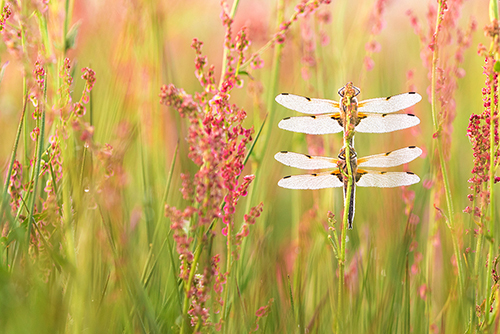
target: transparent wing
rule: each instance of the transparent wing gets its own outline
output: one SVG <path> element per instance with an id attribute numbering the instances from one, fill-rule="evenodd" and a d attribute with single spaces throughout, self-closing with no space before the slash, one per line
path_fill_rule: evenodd
<path id="1" fill-rule="evenodd" d="M 420 182 L 420 178 L 415 174 L 411 172 L 387 172 L 365 171 L 358 169 L 358 177 L 360 177 L 356 184 L 357 186 L 366 187 L 377 187 L 388 188 L 393 187 L 406 186 Z"/>
<path id="2" fill-rule="evenodd" d="M 355 129 L 357 132 L 366 133 L 383 133 L 395 131 L 412 127 L 420 123 L 420 119 L 416 116 L 412 114 L 368 114 L 364 117 L 366 115 L 360 114 L 359 117 L 361 118 L 358 124 Z"/>
<path id="3" fill-rule="evenodd" d="M 324 99 L 310 98 L 286 93 L 282 93 L 275 98 L 276 102 L 277 102 L 287 108 L 293 110 L 303 113 L 310 114 L 338 113 L 340 111 L 338 102 L 333 101 Z"/>
<path id="4" fill-rule="evenodd" d="M 377 98 L 365 100 L 358 103 L 358 112 L 379 113 L 390 113 L 405 109 L 412 106 L 420 101 L 422 98 L 418 93 L 414 92 L 410 92 L 383 98 Z"/>
<path id="5" fill-rule="evenodd" d="M 401 165 L 409 162 L 417 158 L 422 154 L 422 150 L 415 146 L 411 146 L 403 148 L 397 150 L 385 153 L 368 156 L 357 159 L 358 167 L 392 167 Z"/>
<path id="6" fill-rule="evenodd" d="M 337 112 L 337 114 L 332 114 L 316 116 L 289 117 L 284 119 L 279 122 L 278 126 L 279 128 L 295 132 L 310 134 L 325 134 L 338 133 L 343 131 L 343 127 L 340 120 L 340 116 Z"/>
<path id="7" fill-rule="evenodd" d="M 323 173 L 300 175 L 286 176 L 279 181 L 278 185 L 284 188 L 293 189 L 318 189 L 339 187 L 343 187 L 343 182 L 340 180 L 338 172 L 331 173 Z"/>
<path id="8" fill-rule="evenodd" d="M 304 169 L 311 170 L 316 169 L 337 168 L 338 159 L 331 158 L 327 157 L 313 156 L 296 153 L 292 152 L 283 151 L 276 153 L 275 158 L 276 160 L 288 166 Z"/>

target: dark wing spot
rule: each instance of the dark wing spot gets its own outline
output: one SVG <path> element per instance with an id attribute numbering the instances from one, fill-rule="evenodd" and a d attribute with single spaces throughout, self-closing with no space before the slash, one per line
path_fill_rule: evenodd
<path id="1" fill-rule="evenodd" d="M 385 99 L 388 100 L 392 98 L 392 96 L 389 96 Z"/>
<path id="2" fill-rule="evenodd" d="M 285 154 L 289 152 L 287 151 L 280 151 L 280 153 L 281 153 Z"/>
<path id="3" fill-rule="evenodd" d="M 338 171 L 334 171 L 330 173 L 330 175 L 335 176 L 342 182 L 343 182 L 343 177 L 341 173 L 337 170 Z"/>
<path id="4" fill-rule="evenodd" d="M 311 174 L 311 176 L 318 176 L 316 175 L 318 174 L 315 173 Z"/>
<path id="5" fill-rule="evenodd" d="M 289 93 L 281 93 L 281 95 L 289 95 Z"/>
<path id="6" fill-rule="evenodd" d="M 360 171 L 356 173 L 356 180 L 355 178 L 356 183 L 360 181 L 358 180 L 360 180 L 362 176 L 366 174 L 366 172 L 362 171 Z"/>
<path id="7" fill-rule="evenodd" d="M 358 113 L 358 119 L 361 120 L 367 118 L 367 115 L 359 115 Z"/>
<path id="8" fill-rule="evenodd" d="M 388 151 L 390 152 L 386 152 L 385 155 L 386 156 L 390 155 L 392 152 L 393 151 Z"/>
<path id="9" fill-rule="evenodd" d="M 408 148 L 412 149 L 416 148 L 416 146 L 409 146 Z"/>
<path id="10" fill-rule="evenodd" d="M 283 179 L 286 179 L 291 177 L 291 175 L 283 177 Z"/>
<path id="11" fill-rule="evenodd" d="M 407 174 L 414 175 L 414 173 L 412 172 L 406 172 Z"/>
<path id="12" fill-rule="evenodd" d="M 381 171 L 380 174 L 384 174 L 388 172 L 385 171 Z"/>
<path id="13" fill-rule="evenodd" d="M 283 120 L 287 120 L 291 118 L 292 117 L 285 117 L 287 118 L 283 118 Z"/>
<path id="14" fill-rule="evenodd" d="M 316 119 L 316 116 L 310 116 L 311 118 Z"/>
<path id="15" fill-rule="evenodd" d="M 310 101 L 312 100 L 308 97 L 304 97 L 309 101 Z"/>
<path id="16" fill-rule="evenodd" d="M 416 92 L 408 92 L 408 94 L 416 94 Z"/>
<path id="17" fill-rule="evenodd" d="M 415 117 L 417 115 L 411 114 L 410 113 L 406 115 L 411 116 Z"/>
<path id="18" fill-rule="evenodd" d="M 387 114 L 383 114 L 380 116 L 385 117 L 387 116 Z"/>

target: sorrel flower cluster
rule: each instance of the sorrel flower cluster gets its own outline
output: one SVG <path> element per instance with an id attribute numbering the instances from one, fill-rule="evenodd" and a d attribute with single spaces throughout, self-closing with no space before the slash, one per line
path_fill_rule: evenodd
<path id="1" fill-rule="evenodd" d="M 433 53 L 435 49 L 439 47 L 440 51 L 437 66 L 436 95 L 438 99 L 439 110 L 438 119 L 438 132 L 434 134 L 434 137 L 439 136 L 443 137 L 443 146 L 445 155 L 449 160 L 449 149 L 451 145 L 451 135 L 453 131 L 452 124 L 456 114 L 456 106 L 454 96 L 457 86 L 457 79 L 461 78 L 465 76 L 465 71 L 459 66 L 463 61 L 463 53 L 470 45 L 472 34 L 476 29 L 477 23 L 471 19 L 466 30 L 462 30 L 458 25 L 458 21 L 461 15 L 462 0 L 451 0 L 447 1 L 441 1 L 442 5 L 442 11 L 438 14 L 435 3 L 429 3 L 428 11 L 426 16 L 428 27 L 434 27 L 437 19 L 437 15 L 441 15 L 438 28 L 439 34 L 437 38 L 434 28 L 424 31 L 416 15 L 410 9 L 407 13 L 416 35 L 420 38 L 421 46 L 421 58 L 424 65 L 428 70 L 428 77 L 431 81 L 433 62 Z M 431 95 L 431 85 L 427 89 L 429 98 Z M 455 49 L 450 48 L 455 44 Z"/>
<path id="2" fill-rule="evenodd" d="M 492 176 L 495 183 L 500 182 L 500 177 L 496 177 L 491 172 L 496 170 L 500 162 L 499 141 L 498 94 L 498 70 L 494 70 L 498 64 L 495 59 L 494 55 L 488 52 L 484 46 L 480 45 L 479 50 L 479 54 L 485 59 L 485 63 L 483 73 L 486 75 L 485 86 L 482 90 L 484 111 L 480 114 L 473 114 L 470 116 L 467 134 L 472 145 L 474 161 L 474 166 L 471 172 L 473 176 L 469 180 L 472 193 L 468 195 L 469 200 L 475 203 L 473 208 L 468 206 L 464 211 L 469 213 L 474 212 L 475 216 L 480 217 L 485 213 L 485 208 L 489 205 L 490 197 L 489 181 Z M 485 28 L 486 35 L 494 41 L 494 51 L 499 52 L 498 40 L 500 31 L 498 21 L 495 20 L 491 25 Z"/>
<path id="3" fill-rule="evenodd" d="M 231 35 L 230 30 L 231 20 L 227 15 L 223 15 L 223 22 L 228 25 L 225 47 L 229 50 L 225 58 L 226 64 L 221 83 L 216 87 L 213 64 L 206 70 L 207 59 L 201 52 L 202 42 L 195 39 L 192 45 L 196 53 L 195 64 L 195 73 L 203 89 L 202 93 L 196 93 L 194 97 L 171 84 L 162 86 L 160 97 L 162 103 L 171 107 L 178 111 L 182 117 L 187 118 L 190 124 L 187 137 L 190 159 L 198 165 L 198 170 L 192 179 L 186 174 L 182 174 L 183 184 L 182 191 L 183 197 L 192 203 L 182 211 L 166 204 L 166 214 L 171 220 L 171 225 L 181 261 L 180 276 L 185 282 L 188 298 L 192 299 L 189 313 L 193 327 L 200 320 L 204 326 L 207 320 L 207 313 L 204 305 L 207 299 L 207 286 L 211 281 L 210 276 L 217 275 L 216 284 L 220 293 L 225 282 L 225 275 L 218 270 L 218 257 L 213 259 L 212 270 L 205 269 L 203 274 L 192 275 L 194 256 L 191 247 L 192 235 L 200 236 L 199 242 L 204 244 L 210 224 L 222 219 L 224 226 L 221 233 L 229 238 L 235 238 L 232 234 L 228 234 L 228 229 L 234 227 L 235 212 L 239 199 L 247 194 L 247 189 L 254 177 L 246 175 L 240 183 L 239 179 L 244 167 L 244 162 L 247 151 L 246 147 L 252 140 L 253 129 L 245 129 L 242 124 L 247 115 L 244 110 L 229 102 L 230 92 L 235 86 L 241 86 L 242 82 L 237 72 L 239 65 L 245 60 L 244 53 L 249 43 L 244 29 L 238 33 L 234 42 L 230 39 Z M 262 204 L 251 209 L 249 214 L 245 216 L 245 223 L 235 240 L 238 244 L 244 236 L 248 235 L 248 225 L 253 223 L 262 210 Z"/>
<path id="4" fill-rule="evenodd" d="M 278 31 L 274 33 L 273 37 L 260 49 L 249 57 L 248 61 L 253 69 L 259 69 L 263 67 L 264 63 L 260 56 L 263 51 L 278 44 L 282 44 L 285 42 L 287 33 L 290 29 L 293 23 L 297 21 L 300 18 L 307 18 L 318 10 L 321 5 L 326 5 L 331 3 L 331 0 L 302 0 L 295 8 L 294 12 L 290 18 L 281 22 Z M 321 25 L 326 24 L 330 22 L 330 15 L 326 12 L 318 13 L 317 17 Z M 320 28 L 321 44 L 324 46 L 330 42 L 322 26 Z M 315 60 L 310 57 L 305 56 L 303 60 L 306 64 Z M 305 50 L 312 52 L 313 45 L 309 45 L 306 47 L 310 50 Z M 312 34 L 307 36 L 312 38 Z M 307 38 L 305 38 L 306 43 L 307 45 Z"/>

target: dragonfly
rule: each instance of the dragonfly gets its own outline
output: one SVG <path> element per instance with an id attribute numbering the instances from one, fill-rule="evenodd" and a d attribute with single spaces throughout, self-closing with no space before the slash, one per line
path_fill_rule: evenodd
<path id="1" fill-rule="evenodd" d="M 412 161 L 422 154 L 422 150 L 415 146 L 409 146 L 394 151 L 358 158 L 353 148 L 349 146 L 350 152 L 351 169 L 354 181 L 351 192 L 348 215 L 348 228 L 352 230 L 355 208 L 355 192 L 356 186 L 365 187 L 377 187 L 388 188 L 411 185 L 419 182 L 420 178 L 412 172 L 396 172 L 361 169 L 366 167 L 379 168 L 395 167 Z M 310 174 L 286 176 L 277 183 L 280 187 L 291 189 L 317 189 L 343 187 L 344 191 L 344 201 L 346 200 L 348 179 L 347 166 L 344 147 L 340 152 L 337 158 L 314 156 L 285 151 L 278 152 L 275 156 L 276 160 L 288 166 L 307 170 L 328 169 L 333 169 L 333 171 L 314 173 Z"/>
<path id="2" fill-rule="evenodd" d="M 351 99 L 352 116 L 350 120 L 346 118 L 346 108 L 343 104 L 332 100 L 306 97 L 287 93 L 280 94 L 274 99 L 280 104 L 289 109 L 306 114 L 313 114 L 309 116 L 287 117 L 280 121 L 278 126 L 283 129 L 295 132 L 318 135 L 345 132 L 348 124 L 352 124 L 357 132 L 366 133 L 384 133 L 409 128 L 419 124 L 421 120 L 413 114 L 391 114 L 410 107 L 419 102 L 422 98 L 417 92 L 409 92 L 387 97 L 370 99 L 358 102 L 356 97 L 361 90 L 349 82 L 338 91 L 342 101 L 346 92 L 353 92 Z"/>

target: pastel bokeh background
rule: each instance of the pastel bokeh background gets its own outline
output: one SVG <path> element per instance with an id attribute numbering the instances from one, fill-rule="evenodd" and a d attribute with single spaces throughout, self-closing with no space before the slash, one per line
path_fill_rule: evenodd
<path id="1" fill-rule="evenodd" d="M 482 30 L 492 23 L 488 0 L 448 1 L 438 40 L 438 118 L 443 123 L 438 135 L 431 114 L 431 37 L 436 29 L 436 1 L 302 1 L 305 10 L 285 27 L 281 24 L 295 15 L 299 1 L 238 1 L 231 27 L 233 42 L 244 27 L 251 44 L 243 52 L 246 61 L 256 54 L 263 62 L 257 66 L 246 65 L 224 81 L 235 85 L 222 93 L 218 85 L 221 75 L 228 23 L 221 20 L 221 11 L 231 17 L 232 1 L 164 1 L 59 1 L 10 4 L 12 15 L 6 20 L 0 57 L 3 68 L 0 95 L 2 190 L 11 167 L 12 153 L 26 95 L 36 97 L 45 110 L 44 151 L 56 142 L 62 156 L 60 170 L 55 172 L 57 158 L 45 159 L 36 193 L 30 190 L 38 141 L 29 136 L 42 120 L 31 117 L 36 105 L 28 102 L 15 159 L 22 165 L 19 192 L 22 200 L 16 209 L 2 205 L 2 266 L 0 277 L 0 331 L 7 333 L 60 332 L 247 332 L 444 333 L 497 331 L 498 323 L 498 295 L 493 260 L 498 254 L 498 215 L 491 215 L 490 207 L 499 207 L 498 195 L 485 207 L 468 200 L 474 152 L 466 132 L 471 114 L 482 114 L 485 57 L 477 52 L 482 43 L 497 60 L 492 41 Z M 424 99 L 408 111 L 420 117 L 420 126 L 387 134 L 357 134 L 355 144 L 358 157 L 415 145 L 425 150 L 421 158 L 394 170 L 412 170 L 423 181 L 405 189 L 358 188 L 354 229 L 347 232 L 343 304 L 338 303 L 339 262 L 331 247 L 328 210 L 336 216 L 335 230 L 339 232 L 343 207 L 342 190 L 294 191 L 277 187 L 280 177 L 301 172 L 275 162 L 273 155 L 282 150 L 336 157 L 342 145 L 342 135 L 310 136 L 287 132 L 276 127 L 281 118 L 298 115 L 273 101 L 280 92 L 338 100 L 337 90 L 350 80 L 361 89 L 360 100 L 417 91 Z M 204 119 L 220 98 L 229 111 L 240 108 L 247 113 L 240 126 L 256 130 L 243 152 L 249 155 L 240 176 L 255 175 L 230 216 L 235 229 L 228 249 L 224 219 L 214 219 L 211 226 L 198 223 L 203 210 L 186 218 L 177 232 L 173 227 L 172 213 L 165 215 L 165 207 L 197 210 L 205 204 L 184 197 L 187 182 L 206 165 L 195 164 L 187 153 L 198 150 L 195 139 L 189 142 L 190 124 L 207 130 Z M 162 84 L 182 88 L 200 107 L 197 123 L 175 108 L 161 103 Z M 194 38 L 204 43 L 200 51 L 214 67 L 215 88 L 202 87 L 195 74 L 195 51 L 191 46 Z M 443 148 L 453 203 L 453 229 L 449 221 L 436 146 Z M 189 238 L 188 253 L 200 256 L 196 263 L 179 256 L 179 234 L 183 229 Z M 33 72 L 37 58 L 46 70 L 45 93 L 36 87 Z M 240 239 L 236 238 L 252 209 L 262 203 L 262 211 Z M 59 73 L 66 57 L 70 61 L 69 100 L 62 89 L 65 76 Z M 95 71 L 95 85 L 90 88 L 81 71 L 87 67 Z M 77 116 L 75 104 L 88 94 L 84 115 Z M 462 212 L 476 204 L 485 214 L 477 215 Z M 228 128 L 240 124 L 227 117 L 222 123 Z M 8 204 L 13 196 L 10 190 L 2 200 Z M 242 179 L 232 178 L 234 187 L 242 186 Z M 203 104 L 194 94 L 205 91 Z M 458 274 L 457 251 L 463 267 Z M 216 271 L 213 262 L 216 255 L 220 261 Z"/>

